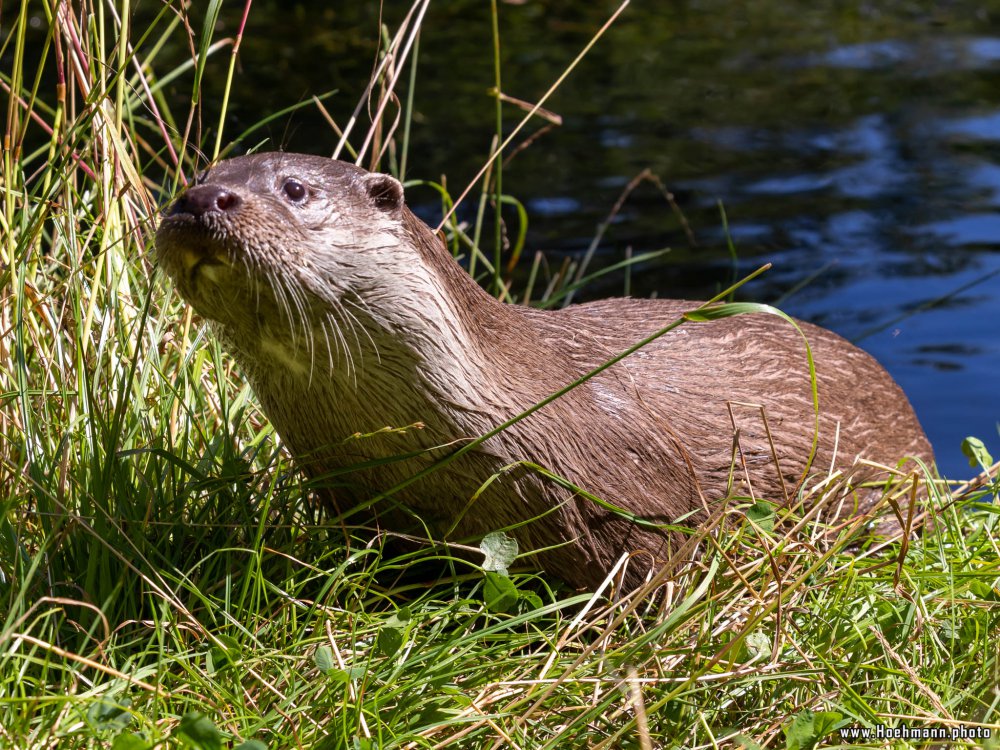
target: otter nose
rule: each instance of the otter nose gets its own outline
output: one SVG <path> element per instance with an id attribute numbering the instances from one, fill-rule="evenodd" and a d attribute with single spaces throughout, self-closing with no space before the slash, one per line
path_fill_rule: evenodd
<path id="1" fill-rule="evenodd" d="M 169 211 L 170 215 L 185 213 L 198 217 L 214 212 L 224 213 L 235 210 L 241 205 L 242 199 L 235 193 L 219 185 L 202 184 L 191 187 L 174 202 Z"/>

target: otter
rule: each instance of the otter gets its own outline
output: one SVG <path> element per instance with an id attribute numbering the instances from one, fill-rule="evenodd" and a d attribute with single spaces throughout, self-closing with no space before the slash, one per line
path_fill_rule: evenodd
<path id="1" fill-rule="evenodd" d="M 894 466 L 907 457 L 933 462 L 932 449 L 903 391 L 872 357 L 829 330 L 798 321 L 802 334 L 775 315 L 747 315 L 679 326 L 433 472 L 428 466 L 522 412 L 699 306 L 684 300 L 607 299 L 549 311 L 500 302 L 481 288 L 452 257 L 443 240 L 408 209 L 398 180 L 329 158 L 288 153 L 261 153 L 224 160 L 208 169 L 166 209 L 156 235 L 157 257 L 182 296 L 206 319 L 241 366 L 269 420 L 304 471 L 317 477 L 361 463 L 333 499 L 355 506 L 400 485 L 376 520 L 393 531 L 417 523 L 452 541 L 506 529 L 544 570 L 579 588 L 597 587 L 624 553 L 635 553 L 621 573 L 623 586 L 634 587 L 674 558 L 688 529 L 708 523 L 732 497 L 766 498 L 784 504 L 809 479 L 823 478 L 834 466 L 865 480 L 878 471 L 859 458 Z M 848 514 L 867 511 L 872 493 L 846 490 Z M 819 404 L 817 421 L 803 335 L 814 353 Z"/>

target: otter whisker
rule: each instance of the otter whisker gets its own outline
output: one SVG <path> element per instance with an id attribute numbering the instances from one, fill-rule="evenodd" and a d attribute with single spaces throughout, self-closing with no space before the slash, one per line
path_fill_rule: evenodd
<path id="1" fill-rule="evenodd" d="M 381 358 L 378 347 L 367 327 L 362 324 L 358 317 L 342 306 L 341 308 L 345 315 L 348 316 L 352 323 L 351 328 L 359 348 L 359 352 L 362 352 L 360 340 L 358 339 L 357 330 L 360 329 L 367 338 L 370 343 L 376 358 L 376 362 L 381 364 Z M 368 315 L 384 329 L 389 328 L 386 319 L 376 314 L 359 295 L 352 296 L 344 299 L 344 304 L 352 306 Z"/>
<path id="2" fill-rule="evenodd" d="M 327 324 L 329 321 L 329 315 L 319 320 L 320 329 L 322 333 L 326 346 L 327 356 L 328 374 L 332 375 L 334 373 L 335 363 L 333 348 L 329 332 L 327 329 Z"/>
<path id="3" fill-rule="evenodd" d="M 306 353 L 311 357 L 314 347 L 312 328 L 311 327 L 307 301 L 305 293 L 298 284 L 286 283 L 286 289 L 297 313 L 301 324 L 305 341 Z"/>
<path id="4" fill-rule="evenodd" d="M 357 387 L 357 372 L 347 340 L 344 336 L 342 330 L 342 326 L 338 324 L 333 310 L 332 309 L 326 319 L 332 328 L 339 347 L 343 347 L 344 357 L 345 373 L 352 386 Z M 334 372 L 331 365 L 331 373 Z"/>
<path id="5" fill-rule="evenodd" d="M 346 367 L 348 375 L 356 382 L 356 376 L 357 372 L 349 344 L 343 330 L 344 326 L 339 318 L 343 311 L 339 304 L 334 304 L 328 314 L 328 319 L 333 327 L 339 344 L 343 348 Z"/>

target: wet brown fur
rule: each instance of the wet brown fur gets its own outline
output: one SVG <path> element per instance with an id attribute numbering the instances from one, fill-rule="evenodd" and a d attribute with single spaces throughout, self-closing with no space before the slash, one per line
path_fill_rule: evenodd
<path id="1" fill-rule="evenodd" d="M 492 429 L 696 307 L 698 303 L 673 300 L 608 299 L 549 312 L 497 302 L 456 264 L 439 238 L 404 206 L 398 182 L 341 162 L 296 154 L 260 154 L 222 162 L 208 172 L 202 190 L 222 188 L 239 197 L 239 206 L 195 216 L 177 209 L 162 222 L 157 238 L 158 255 L 180 291 L 214 326 L 245 371 L 268 417 L 306 470 L 315 475 L 355 463 L 422 449 L 427 454 L 352 474 L 353 486 L 337 490 L 340 506 L 360 502 L 401 482 L 457 446 Z M 730 407 L 736 416 L 739 442 L 755 495 L 780 502 L 799 488 L 813 443 L 814 418 L 804 341 L 792 326 L 774 315 L 743 315 L 709 323 L 686 323 L 449 465 L 399 492 L 396 498 L 441 534 L 453 526 L 449 539 L 472 537 L 540 516 L 513 531 L 523 551 L 552 548 L 536 557 L 543 568 L 577 586 L 595 586 L 624 552 L 642 552 L 627 568 L 625 585 L 635 585 L 677 546 L 679 535 L 648 530 L 603 509 L 520 462 L 536 463 L 602 499 L 656 522 L 703 523 L 728 495 L 748 493 L 740 465 L 735 471 Z M 826 329 L 799 322 L 814 352 L 821 413 L 818 448 L 810 474 L 823 475 L 832 465 L 857 472 L 856 457 L 893 465 L 907 456 L 933 460 L 931 448 L 903 392 L 873 358 Z M 281 191 L 288 176 L 310 187 L 307 201 L 297 205 Z M 763 406 L 785 484 L 783 491 L 759 410 L 741 403 Z M 425 426 L 361 439 L 349 436 L 418 423 Z M 470 500 L 493 474 L 499 475 L 470 505 Z M 402 524 L 397 512 L 383 518 Z"/>

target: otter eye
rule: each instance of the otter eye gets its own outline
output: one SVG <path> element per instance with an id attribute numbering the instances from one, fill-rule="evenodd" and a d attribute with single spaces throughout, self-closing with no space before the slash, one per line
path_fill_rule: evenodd
<path id="1" fill-rule="evenodd" d="M 282 189 L 286 196 L 292 201 L 297 203 L 303 201 L 306 197 L 308 192 L 306 186 L 301 182 L 293 178 L 287 178 L 283 184 Z"/>

